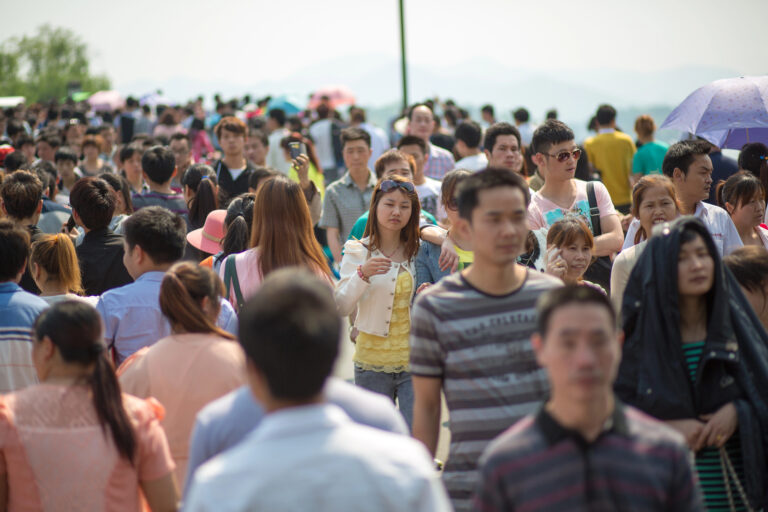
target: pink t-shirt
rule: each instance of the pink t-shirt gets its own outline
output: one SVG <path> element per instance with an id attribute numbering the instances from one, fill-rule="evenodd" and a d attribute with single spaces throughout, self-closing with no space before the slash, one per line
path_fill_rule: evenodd
<path id="1" fill-rule="evenodd" d="M 162 339 L 153 345 L 140 350 L 124 361 L 117 371 L 121 387 L 126 392 L 139 397 L 153 397 L 162 404 L 167 413 L 161 423 L 166 434 L 171 453 L 176 464 L 176 479 L 181 489 L 186 479 L 190 437 L 197 413 L 208 403 L 245 384 L 244 355 L 238 342 L 212 334 L 188 333 L 173 335 Z"/>
<path id="2" fill-rule="evenodd" d="M 575 179 L 577 190 L 576 196 L 572 205 L 566 209 L 545 198 L 538 192 L 533 194 L 528 210 L 528 214 L 531 230 L 550 227 L 555 222 L 564 218 L 566 214 L 572 214 L 581 215 L 589 227 L 592 228 L 587 190 L 587 182 Z M 600 182 L 594 182 L 595 195 L 601 218 L 617 214 L 605 185 Z"/>
<path id="3" fill-rule="evenodd" d="M 109 435 L 105 436 L 97 416 L 88 387 L 55 385 L 42 383 L 11 394 L 0 396 L 0 478 L 6 478 L 10 489 L 8 510 L 81 510 L 138 511 L 142 508 L 139 487 L 139 482 L 156 480 L 169 474 L 175 468 L 161 423 L 164 412 L 162 406 L 152 399 L 146 401 L 123 393 L 123 405 L 133 425 L 136 443 L 135 466 L 120 456 Z"/>

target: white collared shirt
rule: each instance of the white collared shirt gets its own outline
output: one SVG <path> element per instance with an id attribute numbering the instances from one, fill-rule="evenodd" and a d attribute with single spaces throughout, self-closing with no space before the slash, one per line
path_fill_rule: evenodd
<path id="1" fill-rule="evenodd" d="M 272 511 L 289 512 L 310 510 L 324 512 L 352 512 L 451 511 L 450 505 L 443 486 L 423 445 L 414 439 L 354 423 L 337 405 L 320 404 L 285 409 L 268 414 L 257 428 L 239 444 L 201 466 L 195 474 L 184 510 L 191 512 L 216 511 Z"/>
<path id="2" fill-rule="evenodd" d="M 723 209 L 717 206 L 701 201 L 697 203 L 694 216 L 702 220 L 707 227 L 713 239 L 721 257 L 729 254 L 744 245 L 733 222 L 727 212 Z M 635 236 L 640 227 L 639 219 L 634 219 L 631 223 L 626 234 L 622 250 L 626 249 L 633 246 Z"/>

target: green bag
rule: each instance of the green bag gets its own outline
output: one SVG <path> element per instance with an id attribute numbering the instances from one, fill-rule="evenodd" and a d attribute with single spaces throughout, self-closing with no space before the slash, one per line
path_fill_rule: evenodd
<path id="1" fill-rule="evenodd" d="M 235 254 L 228 256 L 225 262 L 224 285 L 225 283 L 226 295 L 228 300 L 230 296 L 231 285 L 233 287 L 237 304 L 237 309 L 238 313 L 244 306 L 244 299 L 241 291 L 236 268 Z"/>

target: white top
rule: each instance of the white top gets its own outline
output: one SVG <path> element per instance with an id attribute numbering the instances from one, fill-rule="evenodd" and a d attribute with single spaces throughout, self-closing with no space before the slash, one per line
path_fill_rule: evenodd
<path id="1" fill-rule="evenodd" d="M 442 210 L 441 191 L 441 182 L 425 176 L 425 182 L 420 185 L 414 185 L 421 204 L 422 209 L 437 217 L 441 219 L 437 214 Z"/>
<path id="2" fill-rule="evenodd" d="M 268 414 L 260 425 L 239 444 L 201 466 L 195 474 L 185 509 L 189 512 L 218 511 L 266 511 L 295 512 L 310 510 L 321 512 L 450 511 L 450 505 L 442 484 L 423 445 L 414 439 L 354 423 L 337 405 L 319 404 L 286 409 Z"/>
<path id="3" fill-rule="evenodd" d="M 332 169 L 336 167 L 332 135 L 332 121 L 329 119 L 321 119 L 312 124 L 309 128 L 309 133 L 313 140 L 317 157 L 323 169 Z"/>
<path id="4" fill-rule="evenodd" d="M 479 171 L 486 168 L 488 165 L 488 160 L 486 156 L 483 152 L 478 153 L 478 154 L 465 157 L 459 160 L 455 165 L 455 169 L 466 169 L 472 171 Z"/>
<path id="5" fill-rule="evenodd" d="M 280 128 L 271 133 L 268 137 L 269 147 L 266 159 L 267 166 L 271 168 L 279 171 L 288 176 L 290 169 L 290 162 L 286 161 L 283 150 L 280 144 L 282 139 L 291 133 L 286 129 Z"/>
<path id="6" fill-rule="evenodd" d="M 721 257 L 729 254 L 743 245 L 742 241 L 736 228 L 727 212 L 723 209 L 717 206 L 701 201 L 697 204 L 694 216 L 702 220 L 707 227 L 713 239 Z M 626 249 L 634 245 L 634 239 L 637 232 L 640 227 L 639 219 L 634 219 L 631 223 L 626 234 L 622 250 Z"/>
<path id="7" fill-rule="evenodd" d="M 367 132 L 371 137 L 371 146 L 372 154 L 367 165 L 369 169 L 374 169 L 376 160 L 391 147 L 388 136 L 384 130 L 376 126 L 366 122 L 367 123 L 361 123 L 359 127 Z"/>

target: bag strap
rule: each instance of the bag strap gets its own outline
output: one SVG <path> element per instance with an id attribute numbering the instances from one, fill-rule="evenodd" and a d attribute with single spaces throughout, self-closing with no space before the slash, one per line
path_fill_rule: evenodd
<path id="1" fill-rule="evenodd" d="M 589 181 L 586 186 L 590 212 L 590 218 L 592 226 L 592 231 L 595 237 L 602 235 L 600 221 L 600 211 L 597 203 L 594 184 L 594 182 Z"/>
<path id="2" fill-rule="evenodd" d="M 230 285 L 233 286 L 238 309 L 239 312 L 244 305 L 244 301 L 240 286 L 239 280 L 237 275 L 235 255 L 229 255 L 225 261 L 225 271 L 224 278 L 227 298 L 230 298 Z"/>
<path id="3" fill-rule="evenodd" d="M 729 456 L 724 446 L 719 449 L 721 466 L 723 476 L 730 510 L 732 511 L 736 511 L 735 503 L 733 497 L 731 486 L 731 481 L 732 479 L 743 504 L 748 512 L 753 512 L 754 510 L 750 504 L 743 487 L 733 466 Z"/>

